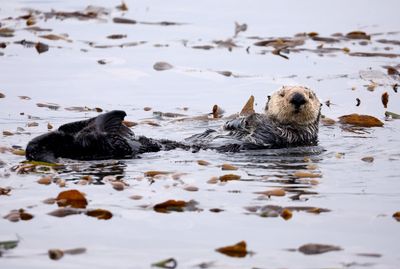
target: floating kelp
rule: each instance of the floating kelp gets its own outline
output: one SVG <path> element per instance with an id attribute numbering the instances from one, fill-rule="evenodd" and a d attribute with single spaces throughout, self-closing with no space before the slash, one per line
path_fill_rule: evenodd
<path id="1" fill-rule="evenodd" d="M 153 206 L 154 211 L 158 212 L 159 213 L 182 212 L 187 211 L 200 211 L 202 210 L 197 207 L 198 203 L 196 201 L 192 200 L 188 201 L 178 200 L 167 200 L 167 201 L 157 204 Z"/>
<path id="2" fill-rule="evenodd" d="M 113 22 L 115 23 L 122 24 L 136 24 L 137 22 L 136 20 L 124 18 L 120 18 L 116 17 L 117 18 L 113 18 Z"/>
<path id="3" fill-rule="evenodd" d="M 103 7 L 93 6 L 89 6 L 84 9 L 85 10 L 79 11 L 71 11 L 73 12 L 65 11 L 59 11 L 53 10 L 49 12 L 33 11 L 39 14 L 43 14 L 46 20 L 51 19 L 56 19 L 63 20 L 68 19 L 89 20 L 98 19 L 104 16 L 109 15 L 109 10 Z"/>
<path id="4" fill-rule="evenodd" d="M 186 23 L 173 22 L 169 21 L 153 22 L 146 22 L 142 21 L 138 23 L 146 25 L 151 25 L 168 26 L 176 26 L 183 25 Z"/>
<path id="5" fill-rule="evenodd" d="M 39 37 L 50 40 L 55 41 L 62 40 L 68 42 L 72 42 L 72 40 L 68 39 L 68 35 L 60 35 L 52 34 L 48 34 L 46 35 L 40 35 Z"/>
<path id="6" fill-rule="evenodd" d="M 2 218 L 9 220 L 11 222 L 16 222 L 21 221 L 19 220 L 26 221 L 30 220 L 35 217 L 31 214 L 27 212 L 23 209 L 18 209 L 20 210 L 13 210 Z"/>
<path id="7" fill-rule="evenodd" d="M 241 24 L 237 22 L 235 22 L 235 29 L 234 33 L 235 31 L 234 37 L 236 37 L 240 32 L 244 32 L 246 31 L 248 26 L 247 25 L 246 23 Z"/>
<path id="8" fill-rule="evenodd" d="M 158 62 L 153 65 L 153 69 L 157 71 L 162 71 L 169 70 L 173 68 L 173 65 L 170 64 L 166 62 Z"/>
<path id="9" fill-rule="evenodd" d="M 231 257 L 241 258 L 245 257 L 245 256 L 250 253 L 247 250 L 247 245 L 245 241 L 241 241 L 231 246 L 227 246 L 219 248 L 216 249 L 217 252 L 224 254 Z"/>
<path id="10" fill-rule="evenodd" d="M 318 244 L 306 244 L 301 246 L 298 249 L 298 251 L 306 255 L 310 255 L 321 254 L 328 252 L 335 251 L 340 251 L 343 249 L 340 247 L 332 245 Z"/>
<path id="11" fill-rule="evenodd" d="M 14 35 L 14 29 L 8 28 L 1 28 L 0 26 L 0 37 L 13 37 Z"/>
<path id="12" fill-rule="evenodd" d="M 346 115 L 339 117 L 339 122 L 343 124 L 349 124 L 361 127 L 381 127 L 385 124 L 378 119 L 372 116 L 367 115 L 351 114 L 350 115 Z"/>

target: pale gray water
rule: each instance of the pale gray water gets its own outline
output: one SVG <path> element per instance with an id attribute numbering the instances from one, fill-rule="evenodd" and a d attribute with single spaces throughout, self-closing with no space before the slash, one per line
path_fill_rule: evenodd
<path id="1" fill-rule="evenodd" d="M 400 207 L 399 163 L 400 159 L 400 122 L 386 120 L 383 128 L 370 128 L 362 135 L 341 130 L 340 125 L 321 127 L 319 147 L 311 148 L 226 154 L 204 151 L 195 154 L 180 150 L 147 154 L 140 159 L 122 161 L 123 174 L 130 187 L 121 192 L 115 191 L 110 184 L 80 186 L 71 181 L 66 186 L 86 193 L 90 208 L 104 208 L 115 214 L 111 220 L 103 221 L 81 215 L 58 218 L 47 215 L 57 205 L 46 205 L 40 202 L 65 190 L 54 184 L 47 186 L 36 183 L 40 175 L 18 175 L 8 169 L 25 158 L 7 153 L 0 154 L 0 159 L 8 164 L 0 171 L 0 187 L 12 187 L 11 196 L 0 196 L 0 216 L 4 216 L 14 209 L 23 208 L 35 216 L 32 220 L 13 223 L 0 218 L 0 241 L 22 238 L 17 248 L 7 251 L 0 259 L 1 268 L 149 268 L 152 263 L 170 257 L 177 259 L 179 268 L 192 268 L 200 263 L 214 261 L 213 268 L 397 268 L 400 261 L 399 248 L 399 223 L 392 216 Z M 384 120 L 384 110 L 380 97 L 386 90 L 389 94 L 388 111 L 400 113 L 400 99 L 390 85 L 377 86 L 372 93 L 363 86 L 371 83 L 360 78 L 359 71 L 371 69 L 386 73 L 382 65 L 399 65 L 399 58 L 370 57 L 351 57 L 342 52 L 320 55 L 310 52 L 290 52 L 288 60 L 270 53 L 259 55 L 264 48 L 252 46 L 256 40 L 247 37 L 292 37 L 297 33 L 314 31 L 325 37 L 337 32 L 344 34 L 354 30 L 361 30 L 373 35 L 372 42 L 365 46 L 359 45 L 357 40 L 323 45 L 365 52 L 400 53 L 399 45 L 383 44 L 374 41 L 380 38 L 400 40 L 399 30 L 398 1 L 333 1 L 327 4 L 316 1 L 197 1 L 126 1 L 129 10 L 124 17 L 147 22 L 171 21 L 187 24 L 174 26 L 115 24 L 111 18 L 124 16 L 113 8 L 120 2 L 102 1 L 12 1 L 0 0 L 0 25 L 17 29 L 14 37 L 0 37 L 0 42 L 10 42 L 0 55 L 0 92 L 7 96 L 0 100 L 0 129 L 15 132 L 17 127 L 22 127 L 32 135 L 1 136 L 0 146 L 26 145 L 34 136 L 46 132 L 48 122 L 55 126 L 98 114 L 66 111 L 65 107 L 76 106 L 101 107 L 106 110 L 123 109 L 128 113 L 127 119 L 137 122 L 151 117 L 153 111 L 173 112 L 196 116 L 210 112 L 212 105 L 217 104 L 225 109 L 227 115 L 238 112 L 250 95 L 254 95 L 257 103 L 256 110 L 261 112 L 267 95 L 284 84 L 307 85 L 314 89 L 322 101 L 330 100 L 334 105 L 323 107 L 322 114 L 334 119 L 345 114 L 356 113 L 372 115 Z M 67 33 L 73 42 L 45 40 L 25 30 L 25 21 L 5 20 L 26 14 L 23 8 L 31 8 L 43 11 L 81 11 L 88 5 L 106 6 L 113 13 L 102 20 L 79 21 L 75 19 L 38 21 L 36 26 L 53 29 L 52 34 Z M 142 125 L 132 128 L 136 133 L 179 140 L 210 127 L 217 127 L 224 122 L 174 121 L 151 119 L 160 123 L 161 127 Z M 290 220 L 249 215 L 245 207 L 267 205 L 292 206 L 313 206 L 332 210 L 318 215 L 294 211 Z M 169 199 L 196 200 L 204 211 L 163 214 L 153 212 L 151 206 Z M 295 171 L 307 169 L 304 157 L 309 157 L 323 176 L 318 185 L 292 184 L 287 181 Z M 294 187 L 318 193 L 302 196 L 300 202 L 289 199 L 294 193 L 260 201 L 255 193 L 276 187 Z M 234 33 L 234 21 L 248 24 L 248 30 L 239 34 L 234 40 L 239 47 L 230 52 L 224 48 L 205 50 L 190 48 L 196 45 L 213 45 L 212 41 L 230 39 Z M 307 243 L 333 244 L 342 247 L 344 251 L 308 256 L 287 250 Z M 243 239 L 255 255 L 244 258 L 231 258 L 215 252 L 216 248 L 236 243 Z M 240 168 L 232 173 L 242 175 L 242 180 L 214 185 L 206 183 L 212 177 L 229 173 L 216 166 L 228 162 Z M 87 247 L 87 253 L 53 261 L 43 254 L 52 248 L 67 248 Z M 177 181 L 168 176 L 151 184 L 142 175 L 147 170 L 163 170 L 188 174 Z M 11 43 L 23 39 L 42 42 L 55 47 L 40 55 L 34 49 Z M 140 46 L 122 48 L 91 48 L 84 40 L 105 45 L 144 41 Z M 78 163 L 78 172 L 60 175 L 68 180 L 93 171 L 86 169 L 91 163 Z M 173 69 L 160 72 L 153 70 L 153 63 L 164 61 L 174 65 Z M 56 111 L 37 107 L 35 103 L 55 102 L 62 107 Z M 226 69 L 244 77 L 227 77 L 214 73 Z M 127 38 L 119 40 L 106 39 L 109 34 L 126 34 Z M 361 257 L 356 253 L 380 253 L 381 258 Z M 182 188 L 187 184 L 197 186 L 199 191 L 190 193 Z M 308 40 L 303 48 L 314 48 L 322 43 Z M 374 156 L 373 164 L 360 161 L 364 156 Z M 207 160 L 212 166 L 198 166 L 196 160 Z M 218 214 L 210 212 L 211 207 L 226 210 Z M 39 127 L 25 127 L 31 121 L 39 122 Z M 20 95 L 28 95 L 33 100 L 19 100 Z M 27 115 L 39 116 L 40 120 L 28 120 Z M 128 199 L 133 195 L 143 195 L 141 200 Z M 110 61 L 105 65 L 97 64 L 101 58 Z M 356 98 L 361 99 L 361 105 L 356 108 Z M 188 112 L 176 109 L 188 107 Z M 155 47 L 158 43 L 169 47 Z M 147 105 L 152 111 L 143 111 Z"/>

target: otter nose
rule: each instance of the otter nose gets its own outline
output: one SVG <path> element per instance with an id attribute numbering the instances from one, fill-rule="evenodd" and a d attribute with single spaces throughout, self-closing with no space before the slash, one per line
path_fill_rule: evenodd
<path id="1" fill-rule="evenodd" d="M 295 93 L 292 97 L 290 101 L 290 103 L 294 105 L 297 109 L 298 108 L 302 105 L 306 103 L 306 100 L 303 94 L 299 93 Z"/>

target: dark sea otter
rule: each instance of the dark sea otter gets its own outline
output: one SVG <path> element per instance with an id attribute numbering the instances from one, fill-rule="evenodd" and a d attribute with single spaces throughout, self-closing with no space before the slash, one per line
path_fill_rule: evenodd
<path id="1" fill-rule="evenodd" d="M 165 140 L 156 140 L 140 136 L 135 136 L 133 132 L 121 122 L 127 114 L 123 111 L 115 110 L 110 112 L 102 114 L 96 117 L 86 120 L 69 123 L 61 126 L 55 131 L 44 134 L 33 139 L 28 144 L 26 150 L 26 159 L 31 160 L 50 162 L 54 162 L 60 157 L 81 160 L 90 160 L 113 159 L 132 158 L 141 153 L 148 152 L 153 152 L 177 148 L 179 146 L 185 148 L 185 145 L 173 141 Z"/>
<path id="2" fill-rule="evenodd" d="M 248 116 L 236 118 L 225 123 L 223 129 L 218 131 L 209 129 L 203 133 L 187 138 L 183 143 L 163 139 L 158 140 L 136 135 L 128 128 L 121 123 L 126 115 L 124 111 L 112 111 L 90 119 L 62 125 L 57 131 L 50 132 L 37 137 L 30 141 L 26 149 L 26 159 L 53 162 L 59 157 L 82 160 L 91 160 L 125 158 L 132 158 L 141 153 L 179 148 L 196 150 L 203 149 L 214 149 L 221 152 L 253 149 L 276 148 L 316 145 L 318 137 L 318 128 L 320 113 L 320 103 L 314 92 L 307 88 L 296 86 L 292 87 L 286 86 L 268 98 L 264 114 L 254 113 Z"/>
<path id="3" fill-rule="evenodd" d="M 211 148 L 220 151 L 234 151 L 254 149 L 279 148 L 316 145 L 318 141 L 318 132 L 321 104 L 313 91 L 308 88 L 299 86 L 284 86 L 268 98 L 264 113 L 254 113 L 250 115 L 238 117 L 225 123 L 222 130 L 214 130 L 210 129 L 201 134 L 197 134 L 186 139 L 186 142 L 192 145 L 196 145 L 201 148 Z"/>

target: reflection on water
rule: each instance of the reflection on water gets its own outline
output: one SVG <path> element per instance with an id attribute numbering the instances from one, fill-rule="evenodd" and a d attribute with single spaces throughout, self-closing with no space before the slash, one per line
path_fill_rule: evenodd
<path id="1" fill-rule="evenodd" d="M 103 184 L 102 179 L 107 176 L 112 176 L 116 178 L 124 178 L 126 165 L 123 161 L 101 162 L 98 161 L 94 162 L 68 162 L 68 160 L 60 160 L 66 164 L 64 168 L 58 171 L 60 175 L 68 180 L 77 180 L 84 176 L 91 176 L 95 180 L 94 184 Z"/>

